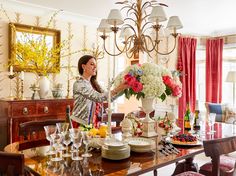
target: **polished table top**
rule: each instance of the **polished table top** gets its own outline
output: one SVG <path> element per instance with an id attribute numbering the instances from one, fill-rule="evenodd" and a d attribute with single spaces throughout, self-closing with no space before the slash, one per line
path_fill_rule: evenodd
<path id="1" fill-rule="evenodd" d="M 143 153 L 139 153 L 131 152 L 130 158 L 122 160 L 116 161 L 105 159 L 101 157 L 101 151 L 96 149 L 91 151 L 93 156 L 89 158 L 79 162 L 72 161 L 68 157 L 62 164 L 54 163 L 47 164 L 49 160 L 49 158 L 43 155 L 41 155 L 47 151 L 47 146 L 35 147 L 30 146 L 26 143 L 20 143 L 16 142 L 5 147 L 5 151 L 18 153 L 20 152 L 25 154 L 25 165 L 28 166 L 42 175 L 72 175 L 71 173 L 79 169 L 89 173 L 92 175 L 131 175 L 135 175 L 144 173 L 163 167 L 181 160 L 193 157 L 196 155 L 204 152 L 203 145 L 195 146 L 175 146 L 181 151 L 177 154 L 170 154 L 167 156 L 163 154 L 157 150 L 149 152 Z M 202 136 L 202 140 L 206 140 L 229 137 L 234 135 L 234 129 L 233 125 L 229 124 L 221 123 L 215 123 L 214 130 L 216 131 L 213 135 L 207 134 L 207 130 L 208 132 L 210 127 L 206 126 L 206 133 Z M 38 146 L 38 144 L 33 144 L 34 146 Z M 31 149 L 22 150 L 26 148 L 30 148 Z M 44 145 L 44 143 L 40 143 L 40 145 Z"/>

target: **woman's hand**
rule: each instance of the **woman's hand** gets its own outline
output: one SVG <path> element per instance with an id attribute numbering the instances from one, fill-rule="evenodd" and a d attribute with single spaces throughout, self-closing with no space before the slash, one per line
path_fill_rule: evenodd
<path id="1" fill-rule="evenodd" d="M 125 81 L 123 82 L 111 91 L 112 96 L 113 96 L 124 90 L 129 88 L 130 87 Z"/>

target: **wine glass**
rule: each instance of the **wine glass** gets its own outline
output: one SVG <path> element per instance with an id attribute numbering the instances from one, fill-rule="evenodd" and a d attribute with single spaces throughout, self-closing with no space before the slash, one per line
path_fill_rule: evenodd
<path id="1" fill-rule="evenodd" d="M 68 130 L 70 131 L 70 136 L 71 138 L 73 143 L 73 147 L 76 149 L 72 150 L 72 160 L 82 160 L 83 158 L 79 156 L 79 148 L 82 144 L 82 135 L 79 129 L 72 128 Z"/>
<path id="2" fill-rule="evenodd" d="M 83 138 L 83 142 L 85 145 L 85 153 L 81 155 L 83 156 L 81 157 L 90 157 L 93 155 L 89 153 L 88 152 L 88 146 L 91 140 L 91 136 L 89 132 L 88 131 L 84 131 L 82 132 Z"/>
<path id="3" fill-rule="evenodd" d="M 46 134 L 46 138 L 50 143 L 50 148 L 48 152 L 47 153 L 48 155 L 52 155 L 55 154 L 55 151 L 52 150 L 53 148 L 52 144 L 53 146 L 53 138 L 51 137 L 55 137 L 51 135 L 54 134 L 55 134 L 57 130 L 56 126 L 54 125 L 47 125 L 49 126 L 44 126 L 45 134 Z"/>
<path id="4" fill-rule="evenodd" d="M 193 130 L 193 129 L 195 117 L 193 113 L 191 113 L 190 116 L 189 120 L 191 128 L 192 129 L 188 132 L 192 134 L 196 132 Z"/>
<path id="5" fill-rule="evenodd" d="M 66 145 L 66 151 L 64 155 L 62 156 L 67 157 L 71 156 L 68 152 L 68 146 L 71 142 L 71 136 L 69 132 L 67 131 L 65 132 L 63 132 L 62 135 L 62 140 L 64 145 Z"/>
<path id="6" fill-rule="evenodd" d="M 216 113 L 210 113 L 209 116 L 208 123 L 210 127 L 210 132 L 209 130 L 208 134 L 214 134 L 215 130 L 214 132 L 214 126 L 216 115 Z"/>
<path id="7" fill-rule="evenodd" d="M 68 131 L 69 125 L 69 123 L 56 123 L 57 128 L 59 133 L 62 133 Z"/>
<path id="8" fill-rule="evenodd" d="M 62 143 L 62 135 L 57 133 L 53 134 L 51 134 L 51 136 L 53 140 L 53 147 L 54 147 L 56 151 L 56 156 L 50 160 L 55 161 L 61 161 L 62 159 L 62 146 L 61 141 Z"/>

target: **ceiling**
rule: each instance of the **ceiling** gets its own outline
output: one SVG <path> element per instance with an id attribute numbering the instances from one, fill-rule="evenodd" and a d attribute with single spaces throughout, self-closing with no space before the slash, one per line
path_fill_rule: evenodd
<path id="1" fill-rule="evenodd" d="M 235 23 L 236 15 L 236 0 L 173 0 L 162 0 L 158 2 L 166 3 L 169 7 L 165 9 L 167 16 L 178 15 L 183 23 L 184 28 L 179 31 L 184 34 L 201 35 L 213 35 L 213 36 L 229 34 L 236 34 L 236 21 Z M 117 5 L 114 3 L 120 0 L 6 0 L 18 3 L 26 3 L 33 4 L 38 6 L 50 8 L 55 9 L 62 9 L 66 11 L 86 16 L 90 16 L 97 19 L 106 18 L 111 8 L 121 8 L 122 6 Z"/>

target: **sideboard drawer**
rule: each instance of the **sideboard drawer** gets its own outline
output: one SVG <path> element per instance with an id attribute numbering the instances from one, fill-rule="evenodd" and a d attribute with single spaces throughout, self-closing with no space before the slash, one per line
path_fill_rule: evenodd
<path id="1" fill-rule="evenodd" d="M 36 104 L 34 103 L 13 103 L 12 105 L 12 109 L 10 113 L 12 117 L 19 117 L 23 116 L 22 117 L 35 115 L 37 111 L 36 110 Z"/>
<path id="2" fill-rule="evenodd" d="M 57 108 L 56 103 L 46 102 L 39 102 L 41 103 L 37 103 L 37 114 L 43 116 L 48 115 L 52 115 L 57 114 Z"/>

